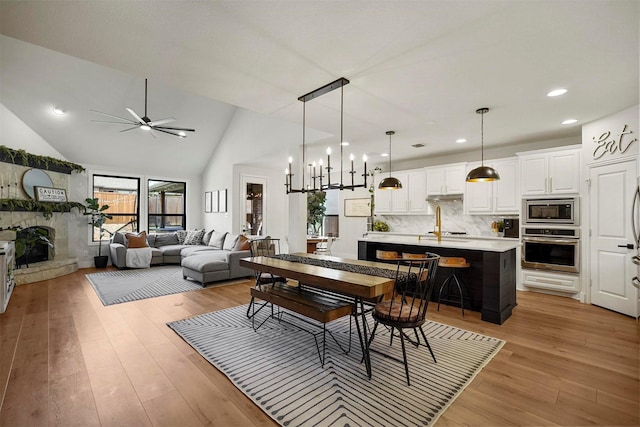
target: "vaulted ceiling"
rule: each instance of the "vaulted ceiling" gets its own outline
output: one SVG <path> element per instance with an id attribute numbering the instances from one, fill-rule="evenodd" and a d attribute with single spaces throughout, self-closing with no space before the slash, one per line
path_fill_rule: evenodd
<path id="1" fill-rule="evenodd" d="M 167 174 L 178 174 L 186 167 L 202 171 L 239 107 L 262 114 L 277 123 L 286 122 L 302 127 L 302 104 L 296 98 L 342 76 L 351 81 L 344 88 L 344 138 L 352 143 L 348 150 L 358 154 L 367 153 L 375 162 L 387 148 L 386 130 L 394 129 L 393 159 L 434 156 L 466 151 L 477 154 L 480 146 L 480 118 L 474 111 L 481 106 L 492 109 L 485 119 L 485 148 L 579 135 L 581 125 L 639 103 L 639 2 L 635 0 L 525 1 L 397 1 L 161 1 L 1 1 L 0 11 L 0 102 L 68 159 L 77 163 L 111 165 L 144 158 L 151 162 L 166 162 Z M 158 133 L 156 140 L 140 129 L 120 133 L 126 126 L 93 122 L 104 118 L 90 109 L 128 118 L 127 107 L 144 112 L 144 79 L 149 78 L 148 112 L 152 119 L 176 117 L 172 125 L 197 129 L 185 139 Z M 311 143 L 311 148 L 337 142 L 340 131 L 340 90 L 306 103 L 306 126 L 336 136 Z M 247 163 L 267 163 L 283 156 L 302 141 L 284 138 L 273 145 L 270 155 L 254 159 L 247 152 Z M 561 86 L 569 91 L 561 97 L 549 98 L 546 93 Z M 62 119 L 51 114 L 53 105 L 61 106 L 69 113 Z M 576 118 L 576 124 L 562 125 L 562 120 Z M 458 138 L 466 138 L 469 142 L 456 144 Z"/>

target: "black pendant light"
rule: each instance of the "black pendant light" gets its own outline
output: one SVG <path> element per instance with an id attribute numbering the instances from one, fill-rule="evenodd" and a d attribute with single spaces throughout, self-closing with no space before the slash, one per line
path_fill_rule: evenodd
<path id="1" fill-rule="evenodd" d="M 482 182 L 499 180 L 500 178 L 498 173 L 492 168 L 483 164 L 484 160 L 483 145 L 484 134 L 483 125 L 483 120 L 484 114 L 488 112 L 489 108 L 480 108 L 476 110 L 476 114 L 481 114 L 481 166 L 474 169 L 469 172 L 466 178 L 466 182 Z"/>
<path id="2" fill-rule="evenodd" d="M 403 188 L 401 182 L 396 178 L 391 176 L 391 136 L 396 133 L 393 131 L 387 131 L 385 135 L 389 135 L 389 154 L 388 152 L 389 160 L 389 176 L 383 179 L 379 184 L 378 189 L 382 189 L 384 190 L 391 189 L 395 190 Z"/>

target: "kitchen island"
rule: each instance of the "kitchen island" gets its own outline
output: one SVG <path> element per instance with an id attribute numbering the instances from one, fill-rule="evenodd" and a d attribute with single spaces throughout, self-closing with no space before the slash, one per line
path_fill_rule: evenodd
<path id="1" fill-rule="evenodd" d="M 416 253 L 432 252 L 444 257 L 464 257 L 471 266 L 467 269 L 458 270 L 457 275 L 464 283 L 469 293 L 469 301 L 465 301 L 465 307 L 475 311 L 480 311 L 482 320 L 492 323 L 501 324 L 510 317 L 512 311 L 516 304 L 516 272 L 517 266 L 516 249 L 521 243 L 516 239 L 483 239 L 444 237 L 439 243 L 435 237 L 420 235 L 384 235 L 377 234 L 366 236 L 358 241 L 358 260 L 381 261 L 376 259 L 376 250 Z M 438 270 L 436 277 L 437 290 L 450 273 L 450 269 L 443 268 Z M 434 290 L 432 299 L 437 300 L 437 292 Z"/>

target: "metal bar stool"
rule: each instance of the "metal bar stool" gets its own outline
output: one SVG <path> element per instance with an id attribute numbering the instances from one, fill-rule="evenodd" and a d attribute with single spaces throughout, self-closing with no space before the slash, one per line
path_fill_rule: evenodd
<path id="1" fill-rule="evenodd" d="M 455 303 L 459 302 L 462 310 L 462 315 L 464 318 L 464 298 L 469 299 L 463 291 L 463 285 L 457 275 L 458 269 L 465 269 L 470 267 L 470 263 L 468 263 L 464 257 L 441 257 L 438 266 L 440 268 L 448 268 L 452 269 L 452 274 L 446 278 L 440 287 L 438 294 L 438 305 L 437 310 L 439 311 L 441 302 L 451 302 Z M 452 298 L 451 291 L 452 282 L 457 288 L 459 299 Z M 447 291 L 443 299 L 443 290 L 447 287 Z"/>

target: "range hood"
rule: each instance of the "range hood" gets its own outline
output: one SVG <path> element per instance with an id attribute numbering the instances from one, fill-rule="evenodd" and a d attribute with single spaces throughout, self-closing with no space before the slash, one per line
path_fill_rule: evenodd
<path id="1" fill-rule="evenodd" d="M 430 195 L 426 197 L 426 201 L 431 202 L 448 201 L 463 200 L 463 195 L 464 194 L 461 193 L 457 194 L 435 195 Z"/>

